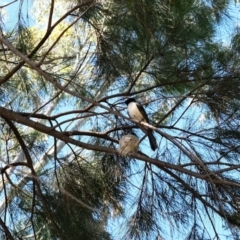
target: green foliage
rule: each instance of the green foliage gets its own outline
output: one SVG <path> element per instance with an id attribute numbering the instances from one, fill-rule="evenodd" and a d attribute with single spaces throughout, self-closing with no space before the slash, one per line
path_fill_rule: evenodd
<path id="1" fill-rule="evenodd" d="M 182 239 L 216 239 L 220 237 L 214 218 L 239 227 L 238 219 L 239 177 L 239 104 L 240 37 L 238 28 L 234 29 L 225 45 L 216 38 L 226 19 L 231 22 L 230 1 L 225 0 L 209 1 L 166 0 L 86 1 L 34 1 L 32 8 L 34 20 L 30 25 L 23 18 L 23 1 L 21 1 L 17 26 L 11 27 L 3 21 L 0 36 L 0 133 L 0 153 L 2 170 L 1 199 L 6 205 L 0 205 L 3 220 L 0 224 L 3 239 L 25 238 L 29 235 L 33 239 L 161 239 L 176 238 L 178 233 Z M 155 153 L 151 152 L 145 135 L 126 115 L 125 99 L 131 96 L 143 103 L 154 129 L 159 147 Z M 139 153 L 125 157 L 119 155 L 116 150 L 120 137 L 130 133 L 136 135 L 140 139 Z M 228 234 L 237 239 L 239 230 L 228 225 Z M 27 15 L 31 9 L 26 8 Z"/>
<path id="2" fill-rule="evenodd" d="M 22 53 L 28 55 L 33 48 L 33 39 L 32 32 L 27 27 L 20 23 L 19 24 L 17 32 L 18 33 L 17 36 L 16 43 L 15 47 Z"/>
<path id="3" fill-rule="evenodd" d="M 105 230 L 105 228 L 109 214 L 111 210 L 111 206 L 114 206 L 114 209 L 120 211 L 120 207 L 119 203 L 123 200 L 123 196 L 119 181 L 117 182 L 113 179 L 109 178 L 109 171 L 105 173 L 99 170 L 99 166 L 95 163 L 88 164 L 80 160 L 79 162 L 74 161 L 70 163 L 64 164 L 58 170 L 57 175 L 62 174 L 62 178 L 51 184 L 57 186 L 53 188 L 52 187 L 42 186 L 44 190 L 44 198 L 52 212 L 52 215 L 58 227 L 58 235 L 63 239 L 111 239 L 110 235 Z M 44 210 L 44 206 L 41 205 L 41 199 L 37 196 L 35 210 L 35 216 L 33 219 L 34 225 L 36 229 L 47 229 L 37 233 L 37 238 L 42 239 L 56 239 L 56 233 L 54 228 L 49 228 L 47 222 L 50 221 L 49 216 Z M 31 199 L 24 198 L 17 206 L 26 214 L 31 214 Z M 54 177 L 51 173 L 50 177 L 53 179 Z"/>

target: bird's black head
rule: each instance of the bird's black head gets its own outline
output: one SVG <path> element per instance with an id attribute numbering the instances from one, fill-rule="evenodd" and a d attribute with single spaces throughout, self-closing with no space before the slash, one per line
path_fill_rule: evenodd
<path id="1" fill-rule="evenodd" d="M 125 101 L 125 102 L 127 105 L 132 102 L 136 102 L 137 101 L 133 98 L 130 98 Z"/>

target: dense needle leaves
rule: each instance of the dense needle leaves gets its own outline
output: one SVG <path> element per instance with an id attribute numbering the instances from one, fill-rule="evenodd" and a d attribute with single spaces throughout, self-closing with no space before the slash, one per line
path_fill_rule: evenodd
<path id="1" fill-rule="evenodd" d="M 224 234 L 229 239 L 239 239 L 239 201 L 240 197 L 239 160 L 240 155 L 239 110 L 240 35 L 235 12 L 239 10 L 239 3 L 225 0 L 210 1 L 148 0 L 74 0 L 24 1 L 1 4 L 0 47 L 0 160 L 1 174 L 0 239 L 163 239 L 221 239 Z M 149 117 L 158 145 L 157 151 L 153 152 L 145 135 L 127 115 L 125 100 L 131 96 L 143 104 Z M 139 138 L 139 152 L 128 156 L 121 156 L 118 151 L 118 142 L 125 134 L 133 134 Z M 10 22 L 12 7 L 19 12 L 16 22 Z"/>

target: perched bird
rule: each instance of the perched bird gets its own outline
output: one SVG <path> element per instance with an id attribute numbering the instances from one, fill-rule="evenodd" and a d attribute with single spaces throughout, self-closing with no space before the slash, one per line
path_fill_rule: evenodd
<path id="1" fill-rule="evenodd" d="M 142 121 L 143 122 L 149 123 L 149 120 L 147 115 L 142 105 L 139 103 L 133 98 L 130 98 L 125 101 L 126 105 L 127 103 L 127 108 L 129 116 L 133 119 L 140 122 Z M 157 143 L 155 138 L 153 134 L 153 130 L 139 125 L 139 126 L 143 132 L 144 131 L 148 136 L 150 144 L 152 150 L 155 151 L 157 147 Z"/>
<path id="2" fill-rule="evenodd" d="M 119 146 L 118 151 L 121 155 L 126 156 L 129 154 L 133 153 L 137 153 L 138 149 L 139 141 L 137 137 L 133 135 L 129 134 L 123 136 L 122 137 L 119 141 Z"/>

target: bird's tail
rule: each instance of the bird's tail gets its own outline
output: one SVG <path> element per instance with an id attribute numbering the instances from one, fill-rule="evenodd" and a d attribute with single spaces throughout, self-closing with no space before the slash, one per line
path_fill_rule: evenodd
<path id="1" fill-rule="evenodd" d="M 155 151 L 156 150 L 158 146 L 156 140 L 156 139 L 153 134 L 153 130 L 152 129 L 148 129 L 148 136 L 150 145 L 152 150 Z"/>

